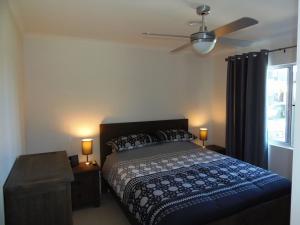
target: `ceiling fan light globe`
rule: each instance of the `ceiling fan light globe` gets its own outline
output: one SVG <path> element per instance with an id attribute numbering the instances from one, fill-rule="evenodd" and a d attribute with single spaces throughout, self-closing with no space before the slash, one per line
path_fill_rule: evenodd
<path id="1" fill-rule="evenodd" d="M 216 39 L 211 40 L 207 40 L 199 39 L 198 40 L 194 40 L 192 43 L 193 48 L 197 53 L 202 55 L 207 54 L 213 50 L 215 46 L 216 42 Z"/>

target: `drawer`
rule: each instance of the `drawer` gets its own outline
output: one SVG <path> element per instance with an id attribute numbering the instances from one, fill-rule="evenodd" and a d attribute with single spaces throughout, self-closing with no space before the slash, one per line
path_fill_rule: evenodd
<path id="1" fill-rule="evenodd" d="M 92 183 L 97 181 L 98 180 L 99 182 L 99 173 L 95 173 L 95 172 L 93 173 L 89 173 L 75 174 L 75 179 L 74 181 L 75 185 L 84 185 Z"/>

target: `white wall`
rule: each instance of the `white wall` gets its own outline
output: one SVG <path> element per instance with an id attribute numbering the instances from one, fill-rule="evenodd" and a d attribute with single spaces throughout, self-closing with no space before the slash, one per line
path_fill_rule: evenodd
<path id="1" fill-rule="evenodd" d="M 300 91 L 297 91 L 296 96 L 295 128 L 294 141 L 295 139 L 295 148 L 293 156 L 293 172 L 292 177 L 293 181 L 292 186 L 292 196 L 291 217 L 291 225 L 298 225 L 300 220 L 300 150 L 299 152 L 300 146 L 300 132 L 296 132 L 300 130 Z M 299 69 L 300 67 L 300 48 L 298 47 L 297 50 L 297 65 Z M 300 17 L 298 17 L 298 46 L 299 46 L 300 42 Z M 297 81 L 300 81 L 300 70 L 298 70 L 297 75 Z M 300 82 L 297 82 L 297 90 L 300 90 Z M 297 8 L 300 9 L 300 3 Z"/>
<path id="2" fill-rule="evenodd" d="M 5 0 L 1 0 L 0 3 L 0 224 L 4 224 L 3 203 L 2 187 L 13 164 L 17 156 L 23 153 L 24 146 L 22 104 L 22 85 L 23 81 L 22 79 L 23 65 L 22 61 L 23 57 L 22 42 L 22 38 L 14 21 L 10 12 L 8 4 Z"/>
<path id="3" fill-rule="evenodd" d="M 94 148 L 94 158 L 99 161 L 98 125 L 102 122 L 111 122 L 134 121 L 178 118 L 185 117 L 189 118 L 192 131 L 197 135 L 197 128 L 201 126 L 208 126 L 210 131 L 209 142 L 225 147 L 226 95 L 227 64 L 224 59 L 229 55 L 266 48 L 280 47 L 292 44 L 293 38 L 286 36 L 259 43 L 250 49 L 225 52 L 208 57 L 197 57 L 193 54 L 185 54 L 171 55 L 165 51 L 100 41 L 66 37 L 29 35 L 25 38 L 27 125 L 26 129 L 27 141 L 27 153 L 33 153 L 60 150 L 67 150 L 69 154 L 77 154 L 81 156 L 80 149 L 80 139 L 84 137 L 92 137 L 96 140 Z M 270 169 L 286 177 L 291 178 L 291 150 L 285 151 L 281 148 L 271 147 L 270 152 Z M 295 60 L 295 53 L 291 50 L 286 53 L 277 53 L 270 56 L 270 62 L 276 63 L 280 62 L 285 63 Z M 285 158 L 285 162 L 279 160 Z"/>
<path id="4" fill-rule="evenodd" d="M 291 180 L 292 178 L 292 171 L 293 153 L 293 149 L 291 148 L 284 147 L 272 145 L 270 145 L 269 148 L 269 169 L 274 172 Z"/>
<path id="5" fill-rule="evenodd" d="M 142 48 L 133 46 L 92 40 L 65 37 L 27 36 L 25 41 L 27 124 L 26 132 L 27 138 L 27 153 L 33 153 L 60 150 L 67 150 L 69 154 L 80 154 L 80 139 L 84 137 L 92 137 L 96 139 L 94 150 L 94 158 L 99 159 L 98 125 L 103 122 L 120 122 L 180 118 L 185 117 L 190 119 L 191 129 L 196 133 L 199 126 L 207 126 L 210 130 L 211 110 L 210 104 L 211 100 L 212 73 L 209 60 L 197 58 L 194 54 L 179 55 L 170 55 L 167 51 Z"/>
<path id="6" fill-rule="evenodd" d="M 214 78 L 213 85 L 211 89 L 213 93 L 212 100 L 212 128 L 214 132 L 214 143 L 221 146 L 225 146 L 226 121 L 226 96 L 227 74 L 227 63 L 225 60 L 229 55 L 233 55 L 235 52 L 225 52 L 225 53 L 214 56 L 213 61 L 213 72 Z"/>

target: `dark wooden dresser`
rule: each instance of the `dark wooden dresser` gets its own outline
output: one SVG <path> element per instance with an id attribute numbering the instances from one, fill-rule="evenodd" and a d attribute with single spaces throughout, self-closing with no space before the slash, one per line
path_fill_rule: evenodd
<path id="1" fill-rule="evenodd" d="M 98 207 L 100 204 L 100 185 L 99 178 L 102 174 L 99 174 L 100 168 L 98 164 L 92 165 L 87 165 L 83 162 L 84 163 L 80 163 L 78 166 L 71 168 L 73 169 L 74 177 L 75 178 L 71 185 L 72 195 L 72 204 L 73 210 L 79 209 L 83 207 L 91 206 Z"/>
<path id="2" fill-rule="evenodd" d="M 71 182 L 74 178 L 66 153 L 67 152 L 57 152 L 20 156 L 16 161 L 4 186 L 5 217 L 6 225 L 72 225 L 71 192 Z"/>

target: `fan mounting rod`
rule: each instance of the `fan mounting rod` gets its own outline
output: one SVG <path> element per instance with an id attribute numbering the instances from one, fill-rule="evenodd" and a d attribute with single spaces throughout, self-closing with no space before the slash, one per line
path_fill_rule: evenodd
<path id="1" fill-rule="evenodd" d="M 198 16 L 199 14 L 202 18 L 200 29 L 200 32 L 207 32 L 207 29 L 205 21 L 205 16 L 209 15 L 210 13 L 210 6 L 203 4 L 205 5 L 201 5 L 196 9 Z"/>

